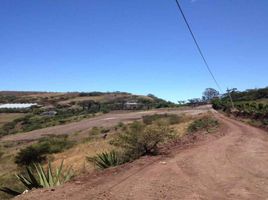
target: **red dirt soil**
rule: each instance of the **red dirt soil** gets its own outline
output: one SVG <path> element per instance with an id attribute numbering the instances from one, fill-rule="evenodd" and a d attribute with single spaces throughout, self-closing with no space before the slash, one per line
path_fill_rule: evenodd
<path id="1" fill-rule="evenodd" d="M 145 157 L 134 162 L 113 169 L 109 169 L 97 174 L 88 174 L 77 178 L 77 179 L 55 189 L 50 189 L 36 190 L 20 196 L 15 199 L 24 200 L 78 200 L 111 199 L 109 200 L 134 199 L 138 200 L 145 199 L 151 200 L 174 199 L 200 200 L 203 199 L 209 200 L 242 199 L 261 200 L 268 199 L 268 134 L 264 131 L 250 126 L 215 113 L 216 117 L 221 121 L 224 127 L 224 136 L 211 140 L 207 140 L 189 148 L 173 150 L 171 155 L 154 157 Z"/>

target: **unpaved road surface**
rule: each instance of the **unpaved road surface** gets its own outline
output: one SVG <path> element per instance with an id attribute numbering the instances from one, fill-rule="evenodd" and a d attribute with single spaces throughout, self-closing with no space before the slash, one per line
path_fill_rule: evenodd
<path id="1" fill-rule="evenodd" d="M 159 114 L 164 113 L 183 114 L 183 113 L 187 114 L 191 114 L 193 115 L 206 112 L 211 107 L 207 106 L 201 106 L 194 109 L 162 109 L 145 111 L 135 112 L 128 112 L 110 113 L 77 122 L 69 123 L 68 124 L 45 128 L 32 131 L 23 133 L 18 133 L 13 135 L 9 135 L 2 138 L 0 138 L 0 141 L 20 141 L 35 140 L 47 135 L 62 135 L 67 134 L 67 135 L 85 131 L 95 126 L 111 127 L 116 125 L 120 122 L 127 122 L 141 119 L 145 115 Z"/>
<path id="2" fill-rule="evenodd" d="M 162 157 L 144 158 L 132 163 L 118 170 L 113 169 L 104 171 L 102 175 L 84 175 L 76 180 L 57 188 L 53 191 L 49 190 L 37 190 L 21 196 L 17 199 L 26 200 L 91 200 L 100 199 L 123 200 L 160 200 L 164 199 L 173 200 L 183 199 L 190 200 L 224 200 L 228 199 L 237 200 L 243 199 L 252 200 L 264 200 L 268 199 L 268 137 L 267 133 L 261 130 L 227 118 L 219 114 L 214 114 L 223 122 L 225 135 L 213 140 L 208 140 L 200 144 L 193 147 L 179 150 L 174 150 L 171 155 Z"/>

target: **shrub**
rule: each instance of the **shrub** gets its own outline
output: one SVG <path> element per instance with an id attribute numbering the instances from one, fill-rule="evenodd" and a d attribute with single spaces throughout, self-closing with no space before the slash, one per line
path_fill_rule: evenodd
<path id="1" fill-rule="evenodd" d="M 0 136 L 2 136 L 15 133 L 14 129 L 16 125 L 16 122 L 12 121 L 14 122 L 9 122 L 5 124 L 1 127 L 0 134 Z"/>
<path id="2" fill-rule="evenodd" d="M 123 129 L 125 126 L 123 122 L 119 122 L 114 128 L 115 132 L 116 131 L 119 129 Z"/>
<path id="3" fill-rule="evenodd" d="M 206 130 L 208 132 L 213 128 L 217 127 L 219 123 L 218 122 L 218 121 L 210 117 L 204 117 L 200 119 L 198 119 L 196 120 L 191 123 L 188 128 L 188 132 L 193 133 L 191 132 L 196 132 L 202 130 Z"/>
<path id="4" fill-rule="evenodd" d="M 108 105 L 102 104 L 100 109 L 100 113 L 101 112 L 105 114 L 105 113 L 109 113 L 110 112 L 110 108 L 107 106 Z"/>
<path id="5" fill-rule="evenodd" d="M 182 121 L 182 117 L 175 114 L 171 114 L 168 116 L 168 120 L 171 125 L 180 123 Z"/>
<path id="6" fill-rule="evenodd" d="M 104 134 L 110 132 L 110 130 L 111 129 L 102 127 L 101 129 L 101 133 Z"/>
<path id="7" fill-rule="evenodd" d="M 90 138 L 92 136 L 98 136 L 98 135 L 107 133 L 111 130 L 109 128 L 99 127 L 94 127 L 90 130 L 89 134 Z"/>
<path id="8" fill-rule="evenodd" d="M 74 144 L 74 142 L 67 139 L 69 138 L 65 135 L 63 136 L 53 136 L 42 138 L 39 141 L 37 145 L 38 146 L 40 146 L 37 148 L 46 149 L 47 149 L 47 153 L 49 154 L 61 152 L 72 147 Z"/>
<path id="9" fill-rule="evenodd" d="M 98 154 L 95 156 L 91 157 L 87 157 L 87 160 L 92 163 L 99 168 L 102 169 L 108 168 L 112 166 L 116 166 L 120 164 L 120 162 L 119 157 L 117 152 L 113 151 L 109 152 L 105 152 Z"/>
<path id="10" fill-rule="evenodd" d="M 18 153 L 15 158 L 15 163 L 19 165 L 28 165 L 34 162 L 36 163 L 40 163 L 46 160 L 46 156 L 44 154 L 46 153 L 46 149 L 38 148 L 37 149 L 34 145 L 30 146 L 20 150 Z"/>
<path id="11" fill-rule="evenodd" d="M 165 120 L 170 124 L 176 124 L 180 122 L 181 121 L 181 117 L 175 114 L 155 114 L 153 115 L 147 115 L 142 117 L 143 123 L 148 124 L 146 125 L 151 124 L 159 120 Z"/>
<path id="12" fill-rule="evenodd" d="M 126 162 L 137 158 L 144 155 L 153 155 L 158 153 L 159 145 L 164 142 L 171 137 L 172 133 L 171 129 L 166 125 L 162 123 L 159 123 L 146 126 L 140 122 L 135 122 L 130 125 L 126 131 L 117 135 L 111 142 L 114 146 L 119 147 L 123 150 L 123 161 Z"/>
<path id="13" fill-rule="evenodd" d="M 2 152 L 0 148 L 0 160 L 4 154 L 3 150 Z"/>
<path id="14" fill-rule="evenodd" d="M 68 181 L 73 175 L 71 168 L 69 168 L 64 174 L 63 167 L 63 162 L 62 160 L 60 167 L 56 169 L 54 173 L 50 163 L 49 161 L 48 166 L 46 172 L 43 167 L 39 164 L 34 164 L 33 167 L 26 167 L 27 176 L 26 176 L 22 174 L 16 175 L 18 179 L 25 187 L 25 189 L 31 190 L 34 188 L 47 188 L 51 187 L 58 186 Z M 2 187 L 4 188 L 0 188 L 0 191 L 4 192 L 10 195 L 15 196 L 22 194 L 23 190 L 22 192 L 18 191 L 12 189 L 7 187 Z"/>
<path id="15" fill-rule="evenodd" d="M 96 127 L 93 127 L 90 131 L 90 133 L 88 134 L 93 135 L 99 135 L 101 132 L 100 128 Z"/>
<path id="16" fill-rule="evenodd" d="M 124 125 L 124 123 L 123 122 L 119 122 L 117 125 L 118 128 L 122 128 Z"/>
<path id="17" fill-rule="evenodd" d="M 46 155 L 49 154 L 61 152 L 64 150 L 72 147 L 74 143 L 73 142 L 68 140 L 66 136 L 51 136 L 49 137 L 43 138 L 38 141 L 38 143 L 32 145 L 20 150 L 16 156 L 15 159 L 15 163 L 19 165 L 28 165 L 32 163 L 40 163 L 46 160 Z"/>

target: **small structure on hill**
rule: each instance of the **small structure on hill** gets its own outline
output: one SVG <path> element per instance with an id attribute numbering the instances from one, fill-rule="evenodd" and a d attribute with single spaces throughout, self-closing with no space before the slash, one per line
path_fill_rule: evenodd
<path id="1" fill-rule="evenodd" d="M 44 116 L 52 117 L 56 115 L 57 113 L 57 111 L 44 111 L 46 112 L 42 112 L 41 115 Z"/>
<path id="2" fill-rule="evenodd" d="M 139 103 L 135 101 L 128 101 L 124 103 L 124 109 L 129 110 L 131 110 L 142 109 L 143 105 L 142 103 Z"/>

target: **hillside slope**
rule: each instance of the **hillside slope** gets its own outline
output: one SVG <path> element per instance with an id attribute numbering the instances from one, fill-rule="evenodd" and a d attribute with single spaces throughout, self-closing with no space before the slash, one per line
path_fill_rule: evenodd
<path id="1" fill-rule="evenodd" d="M 164 100 L 153 95 L 136 95 L 124 92 L 73 92 L 69 93 L 35 92 L 2 91 L 0 94 L 0 105 L 4 104 L 0 111 L 1 116 L 0 121 L 0 136 L 9 135 L 22 132 L 27 132 L 53 126 L 67 124 L 73 122 L 80 121 L 86 118 L 90 118 L 103 113 L 107 113 L 112 111 L 133 110 L 148 110 L 156 108 L 176 107 L 176 104 Z M 15 104 L 20 106 L 25 103 L 35 104 L 35 106 L 24 108 L 19 108 L 15 107 L 11 108 L 4 106 L 11 106 Z M 18 117 L 18 114 L 24 114 Z"/>
<path id="2" fill-rule="evenodd" d="M 174 199 L 209 199 L 213 200 L 218 199 L 266 199 L 268 195 L 268 158 L 268 136 L 266 132 L 215 113 L 216 117 L 224 124 L 224 136 L 214 140 L 209 140 L 192 148 L 188 148 L 183 150 L 173 151 L 172 155 L 163 157 L 145 158 L 139 160 L 120 169 L 108 170 L 102 175 L 97 176 L 87 175 L 54 190 L 37 190 L 15 198 L 22 200 L 45 200 L 56 199 L 60 200 L 107 199 Z"/>
<path id="3" fill-rule="evenodd" d="M 233 106 L 230 100 L 228 93 L 224 94 L 221 98 L 216 98 L 212 100 L 212 104 L 214 109 L 220 110 L 224 112 L 228 115 L 234 117 L 252 125 L 263 128 L 268 130 L 268 87 L 264 88 L 256 89 L 249 89 L 245 91 L 240 92 L 235 89 L 230 90 L 230 95 L 233 101 Z"/>
<path id="4" fill-rule="evenodd" d="M 158 109 L 146 111 L 129 112 L 125 112 L 109 113 L 91 118 L 82 120 L 78 122 L 74 122 L 62 125 L 54 126 L 23 133 L 8 135 L 1 138 L 0 137 L 0 141 L 28 141 L 40 139 L 42 137 L 50 135 L 70 135 L 75 133 L 79 133 L 81 135 L 87 135 L 89 130 L 94 127 L 102 126 L 103 127 L 111 127 L 116 125 L 120 122 L 128 122 L 136 120 L 141 120 L 143 116 L 147 115 L 160 114 L 168 113 L 171 114 L 179 114 L 177 115 L 185 114 L 196 115 L 202 113 L 206 113 L 209 108 L 205 106 L 193 109 L 174 109 L 170 110 L 166 109 Z"/>

